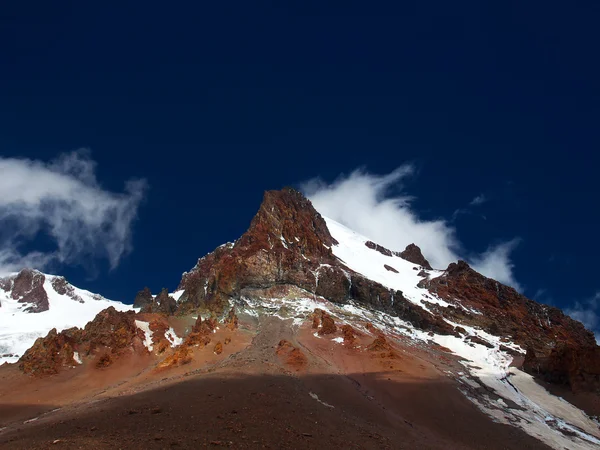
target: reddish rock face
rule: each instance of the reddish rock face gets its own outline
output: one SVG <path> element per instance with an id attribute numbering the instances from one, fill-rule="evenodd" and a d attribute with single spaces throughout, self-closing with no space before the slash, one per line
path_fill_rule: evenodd
<path id="1" fill-rule="evenodd" d="M 481 312 L 478 314 L 465 312 L 463 308 L 440 308 L 437 312 L 455 321 L 465 324 L 482 328 L 494 335 L 506 337 L 528 350 L 524 366 L 527 371 L 550 382 L 570 385 L 575 390 L 600 390 L 600 347 L 597 347 L 594 336 L 581 323 L 570 318 L 557 308 L 540 304 L 525 297 L 513 289 L 475 272 L 464 260 L 449 265 L 445 274 L 432 280 L 426 279 L 419 284 L 450 303 L 460 302 L 463 306 Z"/>
<path id="2" fill-rule="evenodd" d="M 527 372 L 542 379 L 547 382 L 569 386 L 573 392 L 587 391 L 592 392 L 600 392 L 600 347 L 577 347 L 562 345 L 554 349 L 546 356 L 537 356 L 533 349 L 528 349 L 523 367 Z"/>
<path id="3" fill-rule="evenodd" d="M 227 317 L 225 318 L 224 323 L 227 328 L 233 331 L 234 330 L 238 328 L 238 323 L 239 321 L 234 308 L 232 308 L 229 312 Z"/>
<path id="4" fill-rule="evenodd" d="M 347 346 L 352 346 L 356 343 L 356 339 L 359 334 L 353 327 L 347 324 L 346 324 L 341 327 L 342 335 L 343 333 L 344 345 Z"/>
<path id="5" fill-rule="evenodd" d="M 423 255 L 420 248 L 414 244 L 409 244 L 404 251 L 398 254 L 401 258 L 430 270 L 432 269 L 431 265 Z"/>
<path id="6" fill-rule="evenodd" d="M 32 269 L 23 269 L 16 277 L 13 282 L 11 297 L 21 303 L 31 304 L 24 311 L 35 313 L 45 311 L 49 309 L 48 297 L 44 287 L 45 278 L 44 274 Z"/>
<path id="7" fill-rule="evenodd" d="M 281 358 L 283 362 L 295 371 L 299 371 L 306 367 L 308 360 L 302 351 L 287 340 L 281 340 L 278 345 L 276 350 L 276 354 Z"/>
<path id="8" fill-rule="evenodd" d="M 75 365 L 74 352 L 78 352 L 81 357 L 96 356 L 102 360 L 102 366 L 108 365 L 126 351 L 147 351 L 143 345 L 144 334 L 135 324 L 135 315 L 134 311 L 122 312 L 116 311 L 113 307 L 109 307 L 98 314 L 94 320 L 88 323 L 84 329 L 73 328 L 57 333 L 56 329 L 51 330 L 46 337 L 37 339 L 33 346 L 19 359 L 19 368 L 25 373 L 39 376 L 57 374 L 63 367 L 71 367 Z M 110 357 L 101 357 L 108 353 Z"/>
<path id="9" fill-rule="evenodd" d="M 469 313 L 461 308 L 442 308 L 438 310 L 443 315 L 467 325 L 478 326 L 497 336 L 505 336 L 525 348 L 532 348 L 537 354 L 548 355 L 559 343 L 575 347 L 595 347 L 595 339 L 592 333 L 586 330 L 583 325 L 567 316 L 558 309 L 546 305 L 542 305 L 523 296 L 514 289 L 482 275 L 474 270 L 463 260 L 449 265 L 444 275 L 431 280 L 425 279 L 419 285 L 427 288 L 441 298 L 452 304 L 458 301 L 465 307 L 478 311 L 482 314 Z"/>
<path id="10" fill-rule="evenodd" d="M 407 301 L 400 292 L 391 290 L 358 274 L 347 267 L 332 254 L 331 246 L 338 244 L 330 234 L 324 220 L 303 195 L 292 189 L 266 192 L 263 202 L 248 231 L 235 243 L 222 246 L 198 261 L 194 269 L 184 275 L 178 289 L 185 290 L 179 301 L 177 313 L 183 314 L 199 308 L 221 313 L 230 300 L 238 299 L 242 296 L 251 297 L 255 294 L 268 293 L 271 297 L 280 292 L 302 291 L 319 296 L 336 303 L 346 303 L 350 300 L 398 316 L 419 328 L 444 334 L 454 334 L 453 328 L 442 320 L 434 318 L 422 308 Z M 392 253 L 376 244 L 371 243 L 374 250 Z"/>
<path id="11" fill-rule="evenodd" d="M 249 229 L 236 243 L 219 247 L 214 252 L 199 260 L 195 268 L 184 276 L 178 288 L 186 290 L 180 300 L 182 311 L 200 307 L 220 312 L 231 297 L 237 297 L 243 288 L 266 288 L 276 285 L 289 284 L 314 292 L 316 285 L 315 272 L 321 263 L 336 264 L 330 247 L 336 243 L 330 234 L 323 219 L 314 209 L 309 201 L 298 192 L 291 189 L 285 189 L 281 191 L 266 191 L 261 207 L 252 221 Z"/>

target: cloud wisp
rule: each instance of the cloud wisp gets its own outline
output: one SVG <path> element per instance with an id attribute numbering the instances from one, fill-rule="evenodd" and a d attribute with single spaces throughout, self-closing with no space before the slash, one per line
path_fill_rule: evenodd
<path id="1" fill-rule="evenodd" d="M 600 344 L 600 291 L 595 293 L 595 295 L 582 301 L 576 301 L 572 307 L 565 309 L 565 313 L 575 320 L 579 321 L 589 330 L 595 333 L 597 342 Z"/>
<path id="2" fill-rule="evenodd" d="M 483 204 L 487 202 L 488 200 L 487 196 L 485 194 L 481 194 L 472 199 L 474 200 L 472 200 L 469 204 L 471 206 L 478 206 Z"/>
<path id="3" fill-rule="evenodd" d="M 310 180 L 302 184 L 301 188 L 319 212 L 328 217 L 339 222 L 374 241 L 395 250 L 402 250 L 410 243 L 417 244 L 434 267 L 443 268 L 459 259 L 465 259 L 477 270 L 487 276 L 512 286 L 520 291 L 521 287 L 514 276 L 514 265 L 509 256 L 520 241 L 516 239 L 491 246 L 482 254 L 470 254 L 456 237 L 456 228 L 448 221 L 443 219 L 431 220 L 423 220 L 412 205 L 415 198 L 403 193 L 406 180 L 415 173 L 413 165 L 406 164 L 386 175 L 375 175 L 359 169 L 348 175 L 343 175 L 331 183 L 327 183 L 320 179 Z M 401 191 L 401 195 L 392 195 L 392 189 Z"/>
<path id="4" fill-rule="evenodd" d="M 48 163 L 28 159 L 0 158 L 0 274 L 19 270 L 24 267 L 43 269 L 59 264 L 78 265 L 90 268 L 96 259 L 106 259 L 112 270 L 117 267 L 122 257 L 131 250 L 131 228 L 147 186 L 146 181 L 141 179 L 126 181 L 124 192 L 119 193 L 106 190 L 99 185 L 95 175 L 96 163 L 91 159 L 89 151 L 81 150 L 61 155 Z M 48 251 L 35 251 L 30 248 L 41 237 L 50 242 Z"/>

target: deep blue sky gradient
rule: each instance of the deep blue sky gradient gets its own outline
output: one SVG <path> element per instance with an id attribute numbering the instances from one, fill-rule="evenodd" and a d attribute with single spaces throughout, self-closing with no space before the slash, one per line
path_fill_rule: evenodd
<path id="1" fill-rule="evenodd" d="M 134 228 L 134 250 L 113 273 L 104 267 L 93 281 L 77 266 L 62 270 L 73 283 L 115 299 L 130 301 L 142 286 L 175 288 L 182 272 L 193 266 L 197 258 L 243 233 L 260 204 L 263 190 L 295 185 L 318 175 L 327 181 L 361 166 L 374 173 L 387 173 L 407 161 L 416 164 L 420 171 L 407 188 L 417 199 L 414 205 L 424 218 L 449 217 L 482 192 L 491 199 L 473 214 L 459 215 L 456 224 L 460 239 L 471 252 L 482 252 L 491 243 L 518 237 L 523 240 L 515 252 L 516 277 L 531 297 L 540 289 L 547 291 L 541 300 L 564 306 L 594 295 L 599 288 L 596 257 L 600 253 L 598 196 L 600 68 L 598 56 L 600 3 L 510 2 L 506 3 L 423 1 L 375 10 L 363 2 L 325 9 L 261 6 L 254 2 L 232 2 L 219 6 L 206 6 L 204 2 L 120 2 L 114 7 L 78 2 L 7 2 L 0 11 L 0 155 L 49 160 L 61 152 L 87 147 L 92 150 L 102 185 L 117 191 L 130 176 L 146 177 L 151 187 Z"/>

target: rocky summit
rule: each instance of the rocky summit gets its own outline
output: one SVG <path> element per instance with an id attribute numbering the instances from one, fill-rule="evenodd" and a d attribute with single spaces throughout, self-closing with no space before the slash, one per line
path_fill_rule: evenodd
<path id="1" fill-rule="evenodd" d="M 288 188 L 267 192 L 246 233 L 199 259 L 173 291 L 142 289 L 130 305 L 109 300 L 71 285 L 63 278 L 27 269 L 0 280 L 0 351 L 6 363 L 0 369 L 0 445 L 10 448 L 221 448 L 319 448 L 333 445 L 343 448 L 437 448 L 441 449 L 522 448 L 592 449 L 600 446 L 600 351 L 591 332 L 558 309 L 528 299 L 515 290 L 480 274 L 462 260 L 443 268 L 433 268 L 415 242 L 401 249 L 389 249 L 320 214 L 300 192 Z"/>

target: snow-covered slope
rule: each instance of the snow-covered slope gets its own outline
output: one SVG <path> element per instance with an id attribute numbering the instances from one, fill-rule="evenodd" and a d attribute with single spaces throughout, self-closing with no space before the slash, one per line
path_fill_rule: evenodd
<path id="1" fill-rule="evenodd" d="M 587 449 L 600 447 L 600 434 L 597 423 L 569 403 L 551 394 L 533 381 L 531 376 L 510 366 L 513 357 L 499 346 L 523 353 L 523 349 L 517 345 L 473 327 L 461 326 L 468 332 L 466 337 L 442 336 L 417 330 L 395 318 L 379 313 L 374 315 L 354 306 L 349 309 L 346 305 L 345 310 L 361 315 L 382 327 L 405 335 L 422 342 L 433 342 L 447 348 L 462 358 L 467 374 L 448 374 L 457 377 L 464 387 L 463 392 L 483 411 L 499 422 L 517 426 L 554 448 Z M 340 243 L 332 247 L 332 252 L 350 268 L 390 288 L 402 291 L 406 299 L 427 309 L 427 302 L 445 306 L 449 305 L 427 290 L 416 286 L 423 278 L 417 274 L 423 269 L 395 255 L 388 256 L 366 246 L 367 239 L 330 219 L 324 218 L 331 235 Z M 490 347 L 466 340 L 472 336 L 476 336 L 489 344 Z M 444 273 L 439 271 L 424 271 L 432 278 Z M 397 272 L 386 269 L 384 265 L 392 266 Z M 482 387 L 493 390 L 492 394 L 485 392 Z M 459 325 L 445 320 L 454 326 Z M 478 311 L 469 310 L 477 315 Z"/>
<path id="2" fill-rule="evenodd" d="M 12 297 L 12 289 L 6 290 L 0 289 L 0 364 L 7 362 L 12 363 L 16 362 L 38 337 L 45 336 L 53 327 L 59 331 L 72 327 L 82 327 L 94 318 L 98 312 L 111 306 L 118 310 L 129 310 L 133 306 L 109 300 L 85 290 L 66 284 L 68 292 L 60 295 L 55 289 L 53 281 L 61 278 L 52 275 L 40 274 L 44 276 L 43 288 L 47 295 L 48 301 L 48 310 L 36 313 L 25 311 L 30 307 L 30 303 L 22 303 Z M 13 274 L 3 280 L 14 280 L 18 274 Z"/>
<path id="3" fill-rule="evenodd" d="M 303 298 L 254 299 L 244 298 L 245 302 L 250 308 L 245 312 L 255 315 L 262 312 L 275 315 L 285 319 L 292 318 L 294 326 L 300 326 L 315 308 L 323 309 L 343 323 L 347 323 L 367 334 L 364 323 L 370 323 L 388 336 L 401 336 L 402 341 L 424 348 L 443 346 L 459 357 L 463 368 L 457 371 L 447 371 L 446 375 L 455 379 L 464 395 L 495 421 L 518 427 L 554 448 L 585 449 L 599 448 L 600 434 L 597 423 L 576 407 L 550 393 L 534 382 L 531 376 L 511 366 L 513 359 L 512 353 L 525 353 L 524 349 L 504 337 L 493 335 L 481 329 L 443 319 L 449 324 L 461 327 L 464 331 L 462 336 L 442 335 L 423 331 L 400 319 L 362 304 L 352 303 L 343 305 L 332 303 L 307 291 Z M 331 247 L 332 252 L 349 268 L 382 285 L 401 292 L 407 300 L 422 307 L 433 314 L 440 314 L 431 307 L 444 308 L 449 304 L 418 284 L 426 275 L 430 278 L 441 276 L 444 271 L 426 270 L 394 254 L 388 255 L 367 246 L 367 238 L 324 216 L 329 231 L 338 244 Z M 327 265 L 322 265 L 315 273 L 316 282 L 326 273 Z M 467 309 L 472 314 L 483 314 L 472 308 L 467 308 L 457 300 L 452 306 Z"/>

